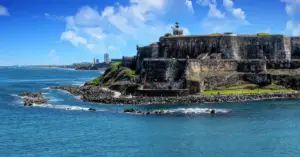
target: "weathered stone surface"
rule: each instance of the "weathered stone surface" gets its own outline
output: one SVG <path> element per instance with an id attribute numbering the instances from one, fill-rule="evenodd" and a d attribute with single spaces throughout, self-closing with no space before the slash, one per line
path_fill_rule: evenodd
<path id="1" fill-rule="evenodd" d="M 34 104 L 36 105 L 40 105 L 48 102 L 48 99 L 44 98 L 42 94 L 43 93 L 22 93 L 18 95 L 24 98 L 24 106 L 33 106 Z"/>
<path id="2" fill-rule="evenodd" d="M 129 82 L 129 83 L 124 82 L 126 83 L 119 82 L 121 83 L 110 85 L 108 88 L 112 90 L 121 92 L 124 95 L 135 95 L 137 94 L 137 90 L 141 88 L 141 85 L 132 83 Z"/>
<path id="3" fill-rule="evenodd" d="M 180 58 L 185 58 L 186 54 L 192 58 L 197 58 L 200 54 L 205 53 L 211 54 L 220 53 L 223 59 L 263 59 L 265 56 L 268 59 L 291 59 L 291 52 L 292 50 L 294 55 L 298 49 L 297 48 L 291 49 L 291 43 L 295 46 L 300 42 L 294 38 L 291 42 L 291 38 L 285 37 L 282 35 L 258 36 L 254 35 L 240 35 L 236 36 L 224 35 L 214 36 L 205 35 L 201 36 L 196 36 L 164 37 L 160 39 L 160 51 L 159 56 L 162 57 L 173 58 L 171 57 Z"/>
<path id="4" fill-rule="evenodd" d="M 42 97 L 42 93 L 22 93 L 17 96 L 25 97 L 38 98 Z"/>

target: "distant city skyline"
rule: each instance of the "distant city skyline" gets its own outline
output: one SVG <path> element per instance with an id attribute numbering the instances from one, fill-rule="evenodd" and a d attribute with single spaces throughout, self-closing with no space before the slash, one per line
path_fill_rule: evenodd
<path id="1" fill-rule="evenodd" d="M 158 41 L 160 36 L 172 32 L 171 26 L 178 21 L 183 29 L 185 34 L 205 34 L 214 33 L 233 32 L 237 34 L 255 34 L 258 32 L 266 32 L 276 34 L 283 34 L 289 36 L 296 36 L 300 35 L 300 0 L 265 0 L 261 1 L 245 0 L 100 0 L 71 0 L 28 0 L 24 1 L 20 0 L 0 0 L 0 65 L 43 65 L 56 64 L 65 65 L 74 63 L 89 62 L 95 58 L 102 60 L 104 53 L 109 52 L 111 58 L 122 58 L 122 56 L 134 56 L 136 53 L 136 45 L 145 46 Z"/>

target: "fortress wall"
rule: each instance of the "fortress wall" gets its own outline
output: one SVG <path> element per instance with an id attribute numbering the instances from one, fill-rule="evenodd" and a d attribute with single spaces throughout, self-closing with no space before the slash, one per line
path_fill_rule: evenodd
<path id="1" fill-rule="evenodd" d="M 236 37 L 238 49 L 238 53 L 240 57 L 240 59 L 262 59 L 266 57 L 268 59 L 290 59 L 290 49 L 289 38 L 285 37 L 281 35 L 272 35 L 270 36 L 238 36 Z"/>
<path id="2" fill-rule="evenodd" d="M 281 35 L 261 36 L 228 36 L 189 36 L 171 37 L 161 38 L 160 40 L 159 57 L 170 58 L 185 58 L 187 55 L 191 58 L 195 59 L 201 54 L 205 54 L 220 53 L 223 59 L 262 59 L 266 57 L 268 59 L 291 59 L 291 44 L 290 38 Z M 298 45 L 298 39 L 293 39 L 294 46 L 292 46 L 296 51 L 297 47 L 294 45 Z M 300 56 L 300 45 L 299 47 L 299 58 Z"/>
<path id="3" fill-rule="evenodd" d="M 190 59 L 188 62 L 188 74 L 191 76 L 200 76 L 202 72 L 213 72 L 211 73 L 218 72 L 231 72 L 236 71 L 238 66 L 238 62 L 235 60 L 204 60 Z"/>
<path id="4" fill-rule="evenodd" d="M 196 37 L 182 36 L 184 37 L 179 37 L 161 38 L 160 43 L 159 42 L 160 47 L 159 51 L 160 51 L 159 55 L 160 57 L 169 58 L 186 58 L 187 54 L 190 58 L 197 58 L 200 54 L 207 53 L 218 53 L 220 50 L 219 43 L 221 36 L 203 36 L 199 37 L 195 36 Z"/>
<path id="5" fill-rule="evenodd" d="M 263 60 L 243 60 L 238 63 L 238 66 L 237 71 L 240 72 L 248 72 L 253 73 L 266 72 L 267 67 L 265 61 Z"/>
<path id="6" fill-rule="evenodd" d="M 145 59 L 143 63 L 143 70 L 145 73 L 146 80 L 149 82 L 155 82 L 159 81 L 160 82 L 177 81 L 180 79 L 182 79 L 185 72 L 186 61 L 184 60 L 161 59 Z"/>
<path id="7" fill-rule="evenodd" d="M 291 60 L 268 60 L 267 63 L 267 68 L 270 69 L 293 69 L 300 68 L 300 60 L 298 59 L 293 59 Z"/>
<path id="8" fill-rule="evenodd" d="M 300 59 L 300 37 L 291 37 L 291 51 L 292 59 Z"/>
<path id="9" fill-rule="evenodd" d="M 142 69 L 142 63 L 145 57 L 146 58 L 152 58 L 152 51 L 151 47 L 147 46 L 143 47 L 138 47 L 137 49 L 137 53 L 136 68 L 136 73 L 140 73 L 141 67 Z"/>
<path id="10" fill-rule="evenodd" d="M 147 83 L 148 84 L 144 86 L 147 88 L 156 89 L 166 89 L 170 87 L 171 85 L 174 89 L 178 89 L 185 88 L 185 78 L 186 60 L 182 60 L 162 59 L 145 59 L 143 63 L 143 70 L 142 75 L 143 81 Z"/>

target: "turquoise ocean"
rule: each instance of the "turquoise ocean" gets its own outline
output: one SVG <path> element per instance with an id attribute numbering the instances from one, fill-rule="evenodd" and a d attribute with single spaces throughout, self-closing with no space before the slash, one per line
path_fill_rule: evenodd
<path id="1" fill-rule="evenodd" d="M 78 71 L 66 69 L 49 69 L 22 67 L 18 68 L 10 67 L 0 67 L 0 157 L 35 157 L 78 156 L 96 157 L 100 156 L 111 157 L 295 157 L 300 155 L 300 100 L 283 100 L 231 103 L 187 105 L 178 104 L 174 105 L 104 105 L 84 102 L 66 92 L 58 90 L 50 90 L 48 86 L 67 85 L 81 85 L 86 81 L 100 75 L 101 71 Z M 16 95 L 23 92 L 41 92 L 50 99 L 49 103 L 33 107 L 24 107 L 21 98 Z M 148 116 L 127 114 L 122 113 L 123 108 L 133 108 L 145 110 L 167 110 L 177 114 L 160 116 L 152 115 Z M 215 109 L 219 112 L 215 115 L 206 114 L 205 109 Z M 89 112 L 87 108 L 96 108 L 98 112 Z"/>

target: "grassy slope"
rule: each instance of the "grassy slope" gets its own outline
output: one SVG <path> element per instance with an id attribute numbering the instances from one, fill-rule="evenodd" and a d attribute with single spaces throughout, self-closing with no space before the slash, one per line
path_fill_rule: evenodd
<path id="1" fill-rule="evenodd" d="M 92 85 L 109 85 L 119 81 L 125 78 L 127 78 L 129 79 L 134 77 L 136 72 L 126 67 L 123 67 L 121 63 L 122 62 L 118 62 L 113 64 L 104 72 L 104 74 L 88 82 L 87 84 Z"/>
<path id="2" fill-rule="evenodd" d="M 240 84 L 240 82 L 237 82 L 237 84 L 228 86 L 220 86 L 213 90 L 208 90 L 201 93 L 203 95 L 217 95 L 219 94 L 224 95 L 228 95 L 247 94 L 252 94 L 271 93 L 277 93 L 296 92 L 296 91 L 291 89 L 287 89 L 281 86 L 279 86 L 275 84 L 271 84 L 267 86 L 261 87 L 258 86 L 258 85 L 247 83 L 249 84 L 244 83 Z"/>
<path id="3" fill-rule="evenodd" d="M 235 90 L 230 89 L 226 90 L 211 90 L 205 91 L 202 93 L 200 94 L 205 95 L 218 95 L 220 93 L 222 95 L 231 95 L 248 94 L 254 94 L 271 93 L 283 93 L 292 92 L 296 92 L 295 90 L 289 89 L 241 89 Z"/>

